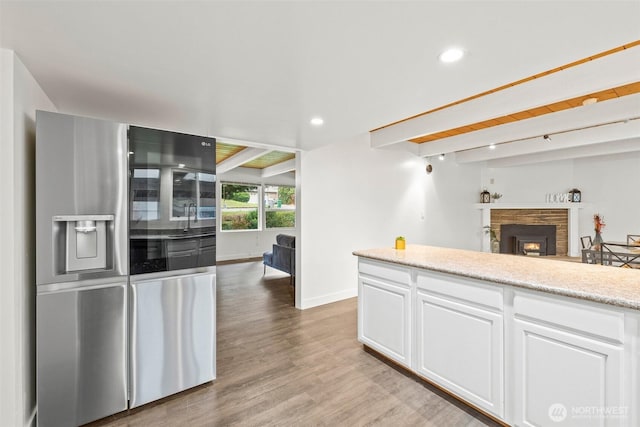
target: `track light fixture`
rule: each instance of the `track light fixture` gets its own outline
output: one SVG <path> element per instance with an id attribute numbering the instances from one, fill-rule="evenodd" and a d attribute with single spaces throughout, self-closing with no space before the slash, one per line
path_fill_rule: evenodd
<path id="1" fill-rule="evenodd" d="M 439 160 L 442 161 L 445 159 L 445 154 L 440 154 L 438 157 Z"/>
<path id="2" fill-rule="evenodd" d="M 548 135 L 544 135 L 543 138 L 545 142 L 549 142 L 551 141 L 551 137 Z"/>

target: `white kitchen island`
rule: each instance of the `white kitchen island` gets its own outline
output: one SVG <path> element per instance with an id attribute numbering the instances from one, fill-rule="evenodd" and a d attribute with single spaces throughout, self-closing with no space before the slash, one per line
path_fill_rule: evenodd
<path id="1" fill-rule="evenodd" d="M 409 245 L 406 250 L 383 248 L 356 251 L 359 260 L 358 339 L 366 346 L 474 407 L 509 425 L 522 426 L 640 426 L 640 270 L 591 265 L 540 258 L 478 252 L 425 246 Z"/>

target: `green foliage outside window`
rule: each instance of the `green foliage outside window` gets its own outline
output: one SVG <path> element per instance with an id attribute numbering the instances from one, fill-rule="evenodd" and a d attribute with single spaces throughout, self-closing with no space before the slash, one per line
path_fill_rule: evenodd
<path id="1" fill-rule="evenodd" d="M 223 211 L 221 220 L 222 222 L 222 230 L 258 230 L 258 214 L 257 210 L 238 210 L 236 211 Z"/>
<path id="2" fill-rule="evenodd" d="M 237 192 L 232 194 L 231 199 L 232 200 L 237 201 L 243 203 L 247 203 L 250 199 L 250 194 L 247 192 Z"/>
<path id="3" fill-rule="evenodd" d="M 291 187 L 281 186 L 279 187 L 278 188 L 278 198 L 281 202 L 282 204 L 289 205 L 295 204 L 295 187 Z"/>
<path id="4" fill-rule="evenodd" d="M 222 230 L 257 230 L 259 225 L 258 220 L 258 202 L 249 203 L 253 195 L 255 198 L 259 197 L 259 186 L 255 185 L 248 185 L 223 183 L 221 189 L 221 226 Z"/>
<path id="5" fill-rule="evenodd" d="M 259 205 L 263 209 L 264 219 L 264 227 L 269 228 L 295 228 L 295 187 L 291 186 L 263 185 L 249 185 L 229 183 L 222 183 L 221 190 L 221 208 L 220 213 L 222 230 L 258 230 L 262 228 L 259 219 L 260 215 L 258 211 Z M 256 203 L 256 196 L 263 196 L 264 204 Z"/>
<path id="6" fill-rule="evenodd" d="M 277 228 L 282 227 L 287 228 L 291 228 L 295 227 L 295 211 L 279 211 L 275 210 L 271 211 L 266 211 L 266 228 Z"/>
<path id="7" fill-rule="evenodd" d="M 222 187 L 222 199 L 241 201 L 247 202 L 249 199 L 249 191 L 255 190 L 255 186 L 244 185 L 234 184 L 228 184 L 224 183 Z M 246 200 L 239 200 L 239 198 L 244 199 L 246 194 Z"/>

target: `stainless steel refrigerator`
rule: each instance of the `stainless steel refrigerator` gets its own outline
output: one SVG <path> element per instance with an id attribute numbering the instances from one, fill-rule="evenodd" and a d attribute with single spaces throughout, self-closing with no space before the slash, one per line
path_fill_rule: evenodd
<path id="1" fill-rule="evenodd" d="M 42 426 L 72 426 L 84 424 L 212 380 L 215 376 L 215 184 L 215 147 L 214 139 L 134 127 L 125 124 L 39 111 L 36 117 L 36 377 L 38 424 Z"/>

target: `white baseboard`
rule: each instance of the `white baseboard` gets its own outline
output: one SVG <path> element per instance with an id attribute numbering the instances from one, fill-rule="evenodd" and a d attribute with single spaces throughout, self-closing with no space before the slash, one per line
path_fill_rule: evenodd
<path id="1" fill-rule="evenodd" d="M 301 309 L 306 309 L 347 299 L 351 298 L 356 297 L 358 292 L 357 288 L 342 291 L 324 295 L 307 299 L 303 299 L 301 302 Z"/>

